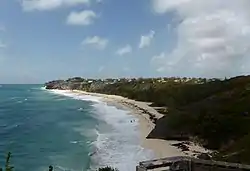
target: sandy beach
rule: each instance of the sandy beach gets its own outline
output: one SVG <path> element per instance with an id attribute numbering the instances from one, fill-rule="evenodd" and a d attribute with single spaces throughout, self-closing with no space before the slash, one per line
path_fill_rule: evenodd
<path id="1" fill-rule="evenodd" d="M 176 147 L 171 145 L 172 144 L 178 143 L 181 141 L 170 141 L 158 139 L 146 139 L 147 135 L 153 130 L 155 125 L 150 119 L 149 113 L 151 115 L 152 115 L 158 119 L 162 117 L 163 117 L 163 115 L 159 113 L 153 108 L 148 105 L 151 103 L 142 102 L 133 100 L 119 96 L 94 93 L 87 92 L 76 90 L 72 90 L 73 93 L 80 94 L 102 97 L 103 101 L 113 105 L 130 111 L 132 115 L 134 115 L 138 118 L 139 122 L 140 134 L 141 138 L 141 143 L 144 148 L 151 149 L 154 153 L 156 158 L 160 158 L 176 156 L 190 156 L 194 157 L 201 153 L 205 153 L 209 152 L 209 151 L 192 142 L 188 145 L 189 151 L 184 152 L 180 149 Z M 146 113 L 142 111 L 147 111 Z"/>

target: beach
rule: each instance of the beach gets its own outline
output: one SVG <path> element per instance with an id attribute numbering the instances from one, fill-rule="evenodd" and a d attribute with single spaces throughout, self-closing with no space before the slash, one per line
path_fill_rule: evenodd
<path id="1" fill-rule="evenodd" d="M 149 106 L 150 104 L 151 103 L 137 101 L 126 98 L 120 96 L 112 95 L 101 94 L 97 93 L 93 93 L 82 91 L 76 90 L 72 90 L 72 94 L 73 93 L 81 95 L 87 95 L 101 97 L 103 101 L 104 101 L 119 108 L 123 108 L 125 110 L 129 110 L 131 114 L 138 118 L 139 125 L 140 137 L 142 147 L 152 150 L 154 153 L 156 158 L 160 158 L 176 156 L 190 156 L 195 157 L 199 154 L 204 153 L 210 152 L 209 151 L 199 145 L 189 141 L 187 145 L 189 150 L 185 152 L 175 146 L 171 145 L 173 144 L 180 143 L 180 141 L 172 141 L 157 139 L 148 139 L 146 138 L 150 132 L 154 129 L 155 124 L 150 120 L 150 115 L 153 116 L 158 119 L 164 116 L 156 111 L 153 107 Z"/>

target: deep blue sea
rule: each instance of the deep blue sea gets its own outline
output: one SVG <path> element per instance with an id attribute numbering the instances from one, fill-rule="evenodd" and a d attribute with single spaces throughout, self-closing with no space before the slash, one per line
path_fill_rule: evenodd
<path id="1" fill-rule="evenodd" d="M 60 171 L 64 170 L 71 171 L 82 171 L 93 170 L 99 167 L 109 165 L 116 167 L 122 171 L 133 171 L 139 161 L 152 158 L 152 152 L 141 147 L 140 143 L 137 119 L 127 111 L 119 109 L 104 102 L 98 97 L 82 95 L 77 95 L 68 91 L 52 91 L 44 90 L 41 85 L 0 85 L 0 166 L 3 166 L 7 152 L 12 152 L 12 157 L 11 162 L 14 166 L 16 171 L 43 171 L 48 170 L 48 165 L 53 165 L 55 171 Z M 131 123 L 130 120 L 134 120 L 135 118 L 136 122 Z"/>

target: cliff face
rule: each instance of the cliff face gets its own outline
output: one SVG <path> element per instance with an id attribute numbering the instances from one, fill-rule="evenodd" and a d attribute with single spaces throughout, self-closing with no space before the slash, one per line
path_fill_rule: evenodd
<path id="1" fill-rule="evenodd" d="M 192 136 L 187 132 L 189 131 L 183 130 L 179 130 L 177 127 L 177 129 L 168 124 L 168 118 L 169 117 L 165 116 L 156 121 L 156 123 L 155 128 L 151 131 L 147 137 L 147 138 L 152 139 L 157 139 L 172 140 L 176 140 L 183 141 L 190 140 L 190 136 Z"/>
<path id="2" fill-rule="evenodd" d="M 56 81 L 52 81 L 45 83 L 45 84 L 46 89 L 57 89 L 64 90 L 71 89 L 71 87 L 67 84 L 66 83 L 64 80 L 54 80 Z"/>
<path id="3" fill-rule="evenodd" d="M 56 80 L 45 83 L 46 90 L 47 89 L 51 89 L 68 90 L 79 90 L 95 92 L 99 90 L 100 90 L 104 89 L 105 85 L 106 84 L 102 82 L 97 80 L 89 80 L 81 79 L 77 77 L 76 78 L 72 78 L 67 80 Z"/>

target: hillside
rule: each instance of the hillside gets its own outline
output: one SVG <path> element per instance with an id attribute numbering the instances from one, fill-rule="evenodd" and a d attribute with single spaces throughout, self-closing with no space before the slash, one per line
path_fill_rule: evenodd
<path id="1" fill-rule="evenodd" d="M 119 95 L 137 100 L 151 102 L 153 106 L 162 107 L 166 109 L 159 111 L 165 114 L 164 117 L 156 121 L 156 127 L 148 136 L 148 138 L 176 139 L 197 141 L 206 147 L 220 152 L 213 156 L 217 159 L 235 162 L 250 163 L 250 159 L 248 156 L 250 153 L 250 147 L 248 142 L 250 142 L 250 113 L 250 76 L 239 76 L 234 78 L 222 80 L 214 79 L 175 78 L 135 79 L 124 79 L 90 80 L 77 77 L 66 80 L 60 80 L 46 83 L 47 89 L 75 89 L 101 93 Z"/>

